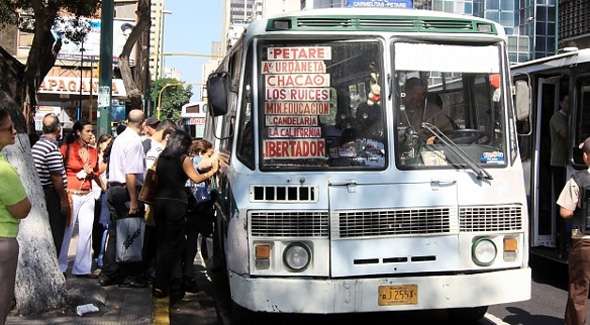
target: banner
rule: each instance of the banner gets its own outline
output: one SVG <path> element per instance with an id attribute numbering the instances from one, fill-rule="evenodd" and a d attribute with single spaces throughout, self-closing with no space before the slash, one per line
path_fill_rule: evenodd
<path id="1" fill-rule="evenodd" d="M 62 17 L 56 21 L 51 31 L 54 36 L 62 40 L 62 45 L 57 59 L 70 60 L 79 60 L 81 55 L 80 49 L 82 44 L 78 44 L 67 38 L 66 32 L 75 29 L 75 17 Z M 90 29 L 84 41 L 84 57 L 89 59 L 98 60 L 100 53 L 100 41 L 101 23 L 100 19 L 84 19 L 83 19 Z M 135 25 L 135 21 L 116 19 L 113 22 L 113 60 L 118 62 L 118 58 L 122 51 L 124 45 L 132 30 Z"/>
<path id="2" fill-rule="evenodd" d="M 413 7 L 413 0 L 382 0 L 378 1 L 362 0 L 347 0 L 347 7 L 360 8 L 391 8 L 412 9 Z"/>

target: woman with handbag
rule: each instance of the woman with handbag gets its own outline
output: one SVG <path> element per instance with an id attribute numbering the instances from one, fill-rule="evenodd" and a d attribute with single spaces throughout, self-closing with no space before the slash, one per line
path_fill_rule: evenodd
<path id="1" fill-rule="evenodd" d="M 193 263 L 198 250 L 198 234 L 208 233 L 207 226 L 212 220 L 212 213 L 213 203 L 211 199 L 210 184 L 209 180 L 197 184 L 189 180 L 186 189 L 189 193 L 188 197 L 189 201 L 187 213 L 186 240 L 186 246 L 183 259 L 183 286 L 186 292 L 197 292 L 198 288 L 194 276 Z M 192 141 L 191 154 L 194 168 L 199 174 L 204 173 L 210 170 L 212 163 L 214 150 L 212 145 L 209 141 L 202 139 Z"/>
<path id="2" fill-rule="evenodd" d="M 98 151 L 90 145 L 93 134 L 93 126 L 88 122 L 79 121 L 74 124 L 72 132 L 60 149 L 63 156 L 68 181 L 67 190 L 70 199 L 71 211 L 59 256 L 59 267 L 61 272 L 66 273 L 68 266 L 68 252 L 70 242 L 75 225 L 78 224 L 78 238 L 76 254 L 72 270 L 73 275 L 94 277 L 91 272 L 92 260 L 92 233 L 94 220 L 95 198 L 92 188 L 92 179 L 104 188 L 104 184 L 99 176 Z"/>
<path id="3" fill-rule="evenodd" d="M 170 304 L 173 305 L 183 297 L 181 260 L 185 245 L 185 219 L 188 202 L 188 196 L 184 188 L 188 179 L 196 183 L 204 182 L 217 173 L 219 166 L 217 159 L 212 162 L 211 170 L 203 174 L 199 174 L 195 171 L 191 157 L 188 155 L 192 140 L 189 134 L 179 129 L 170 136 L 166 147 L 159 157 L 155 165 L 157 179 L 167 181 L 158 183 L 153 206 L 158 243 L 156 258 L 156 279 L 153 292 L 154 296 L 159 297 L 170 295 Z"/>

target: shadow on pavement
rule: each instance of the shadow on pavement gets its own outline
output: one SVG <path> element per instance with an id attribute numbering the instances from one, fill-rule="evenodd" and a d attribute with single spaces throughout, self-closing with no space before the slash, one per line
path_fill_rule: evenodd
<path id="1" fill-rule="evenodd" d="M 544 315 L 535 315 L 531 314 L 527 311 L 520 308 L 514 307 L 507 307 L 506 310 L 511 313 L 511 315 L 505 316 L 503 320 L 505 322 L 512 325 L 562 325 L 564 321 L 560 318 Z"/>

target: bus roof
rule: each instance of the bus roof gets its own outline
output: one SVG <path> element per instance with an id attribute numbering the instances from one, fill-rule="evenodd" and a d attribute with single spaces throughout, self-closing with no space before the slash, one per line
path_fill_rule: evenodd
<path id="1" fill-rule="evenodd" d="M 276 15 L 254 22 L 248 27 L 249 31 L 253 29 L 256 34 L 271 31 L 334 31 L 338 32 L 359 31 L 406 32 L 451 33 L 476 33 L 492 35 L 506 36 L 502 26 L 492 21 L 477 17 L 434 11 L 406 9 L 360 8 L 329 8 L 321 9 L 306 10 Z"/>
<path id="2" fill-rule="evenodd" d="M 583 49 L 581 50 L 576 50 L 555 55 L 538 59 L 515 65 L 511 67 L 513 74 L 531 73 L 567 66 L 590 62 L 590 49 Z"/>

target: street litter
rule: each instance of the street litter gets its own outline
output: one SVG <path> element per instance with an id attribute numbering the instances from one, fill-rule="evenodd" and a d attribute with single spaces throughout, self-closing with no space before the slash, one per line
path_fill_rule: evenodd
<path id="1" fill-rule="evenodd" d="M 85 314 L 99 311 L 99 308 L 97 307 L 93 304 L 86 304 L 84 305 L 80 305 L 76 307 L 76 312 L 79 316 L 83 316 Z"/>

